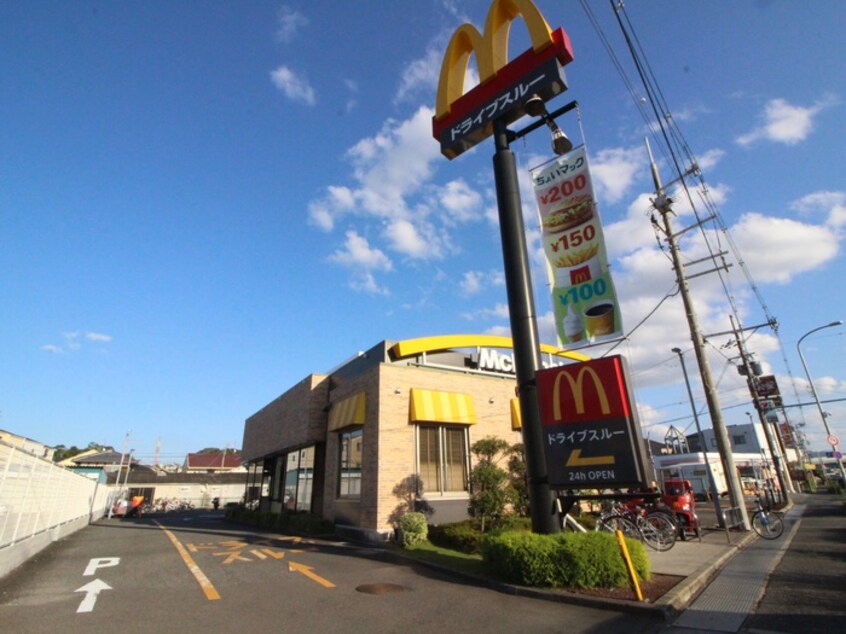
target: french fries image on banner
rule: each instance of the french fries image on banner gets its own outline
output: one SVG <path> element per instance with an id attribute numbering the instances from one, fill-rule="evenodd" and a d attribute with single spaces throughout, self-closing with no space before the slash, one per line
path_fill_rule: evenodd
<path id="1" fill-rule="evenodd" d="M 599 248 L 599 243 L 558 256 L 555 260 L 555 266 L 559 268 L 573 267 L 584 263 L 597 255 Z"/>

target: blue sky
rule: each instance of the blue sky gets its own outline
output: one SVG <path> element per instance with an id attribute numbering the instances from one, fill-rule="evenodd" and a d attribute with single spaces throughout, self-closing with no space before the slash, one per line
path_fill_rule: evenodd
<path id="1" fill-rule="evenodd" d="M 351 3 L 314 0 L 307 2 L 5 2 L 0 5 L 0 392 L 0 427 L 51 444 L 123 443 L 128 430 L 136 455 L 150 462 L 160 438 L 160 461 L 177 461 L 206 446 L 240 446 L 244 419 L 311 372 L 324 372 L 379 341 L 451 333 L 509 334 L 489 140 L 451 162 L 442 157 L 430 133 L 437 78 L 446 41 L 461 22 L 483 25 L 489 0 L 427 0 Z M 727 288 L 745 326 L 778 319 L 778 338 L 766 327 L 749 338 L 748 347 L 779 380 L 786 402 L 811 401 L 795 341 L 810 329 L 845 317 L 842 284 L 846 189 L 842 164 L 846 142 L 846 74 L 842 70 L 846 5 L 838 0 L 698 3 L 628 0 L 625 10 L 671 114 L 702 169 L 709 194 L 728 230 L 717 237 L 736 247 L 756 287 L 734 266 L 723 284 L 713 274 L 691 282 L 705 334 L 729 330 Z M 577 58 L 566 68 L 570 89 L 549 108 L 577 98 L 581 110 L 558 121 L 572 138 L 587 145 L 625 328 L 634 329 L 673 288 L 673 276 L 649 223 L 650 176 L 642 138 L 649 132 L 637 104 L 643 93 L 609 2 L 590 2 L 592 14 L 637 91 L 633 100 L 580 1 L 536 1 L 549 23 L 568 32 Z M 671 296 L 617 350 L 631 359 L 643 427 L 654 441 L 671 425 L 691 431 L 690 407 L 673 347 L 692 348 L 681 304 Z M 519 164 L 541 339 L 554 344 L 552 315 L 528 170 L 551 158 L 548 136 L 542 129 L 513 145 Z M 844 327 L 825 329 L 804 340 L 803 351 L 821 399 L 844 399 Z M 722 336 L 708 350 L 727 423 L 745 423 L 751 407 Z M 814 408 L 791 409 L 791 421 L 804 422 L 811 448 L 824 449 L 822 422 Z M 846 437 L 846 406 L 836 401 L 826 405 L 832 430 Z M 687 260 L 702 257 L 704 238 L 693 230 L 681 242 Z M 529 47 L 525 29 L 519 22 L 512 32 L 511 58 Z M 665 151 L 652 139 L 665 183 L 674 179 Z M 692 211 L 679 197 L 677 228 L 691 224 Z M 698 381 L 693 381 L 699 409 L 704 406 Z"/>

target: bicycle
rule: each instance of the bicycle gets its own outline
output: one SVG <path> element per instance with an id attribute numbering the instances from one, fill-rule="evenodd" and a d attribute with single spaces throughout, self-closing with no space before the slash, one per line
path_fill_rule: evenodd
<path id="1" fill-rule="evenodd" d="M 677 528 L 670 515 L 659 510 L 646 511 L 645 509 L 633 510 L 620 503 L 614 503 L 611 508 L 611 512 L 603 513 L 598 519 L 596 529 L 614 532 L 621 530 L 624 535 L 641 541 L 656 551 L 662 552 L 671 549 L 675 544 L 677 533 Z"/>
<path id="2" fill-rule="evenodd" d="M 780 512 L 765 508 L 762 504 L 760 495 L 755 495 L 756 506 L 756 510 L 753 514 L 751 520 L 752 527 L 757 534 L 765 539 L 776 539 L 781 536 L 784 530 L 784 525 L 783 516 Z"/>

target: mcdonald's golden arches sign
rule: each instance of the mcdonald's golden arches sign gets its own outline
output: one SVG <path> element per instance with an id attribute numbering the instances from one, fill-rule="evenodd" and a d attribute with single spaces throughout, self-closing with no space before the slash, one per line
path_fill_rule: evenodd
<path id="1" fill-rule="evenodd" d="M 535 93 L 546 101 L 567 89 L 563 67 L 574 59 L 568 35 L 561 29 L 552 30 L 543 16 L 531 0 L 493 0 L 488 12 L 483 33 L 470 23 L 462 24 L 454 33 L 447 47 L 441 66 L 433 125 L 433 136 L 441 143 L 441 152 L 451 160 L 493 133 L 493 120 L 502 119 L 507 125 L 525 114 L 523 103 Z M 507 59 L 510 28 L 516 17 L 522 17 L 531 36 L 532 47 L 511 61 Z M 464 83 L 471 54 L 475 56 L 480 84 L 465 94 Z"/>
<path id="2" fill-rule="evenodd" d="M 644 446 L 631 393 L 627 365 L 623 356 L 615 356 L 542 370 L 537 373 L 537 386 L 547 464 L 551 486 L 559 488 L 613 488 L 638 485 L 646 480 Z"/>

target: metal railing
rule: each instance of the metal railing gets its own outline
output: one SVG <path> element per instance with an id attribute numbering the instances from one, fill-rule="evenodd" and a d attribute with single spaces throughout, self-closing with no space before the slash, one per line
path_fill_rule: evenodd
<path id="1" fill-rule="evenodd" d="M 34 536 L 85 518 L 87 523 L 103 516 L 109 505 L 109 488 L 95 481 L 60 467 L 49 461 L 0 442 L 0 550 L 14 545 Z"/>

